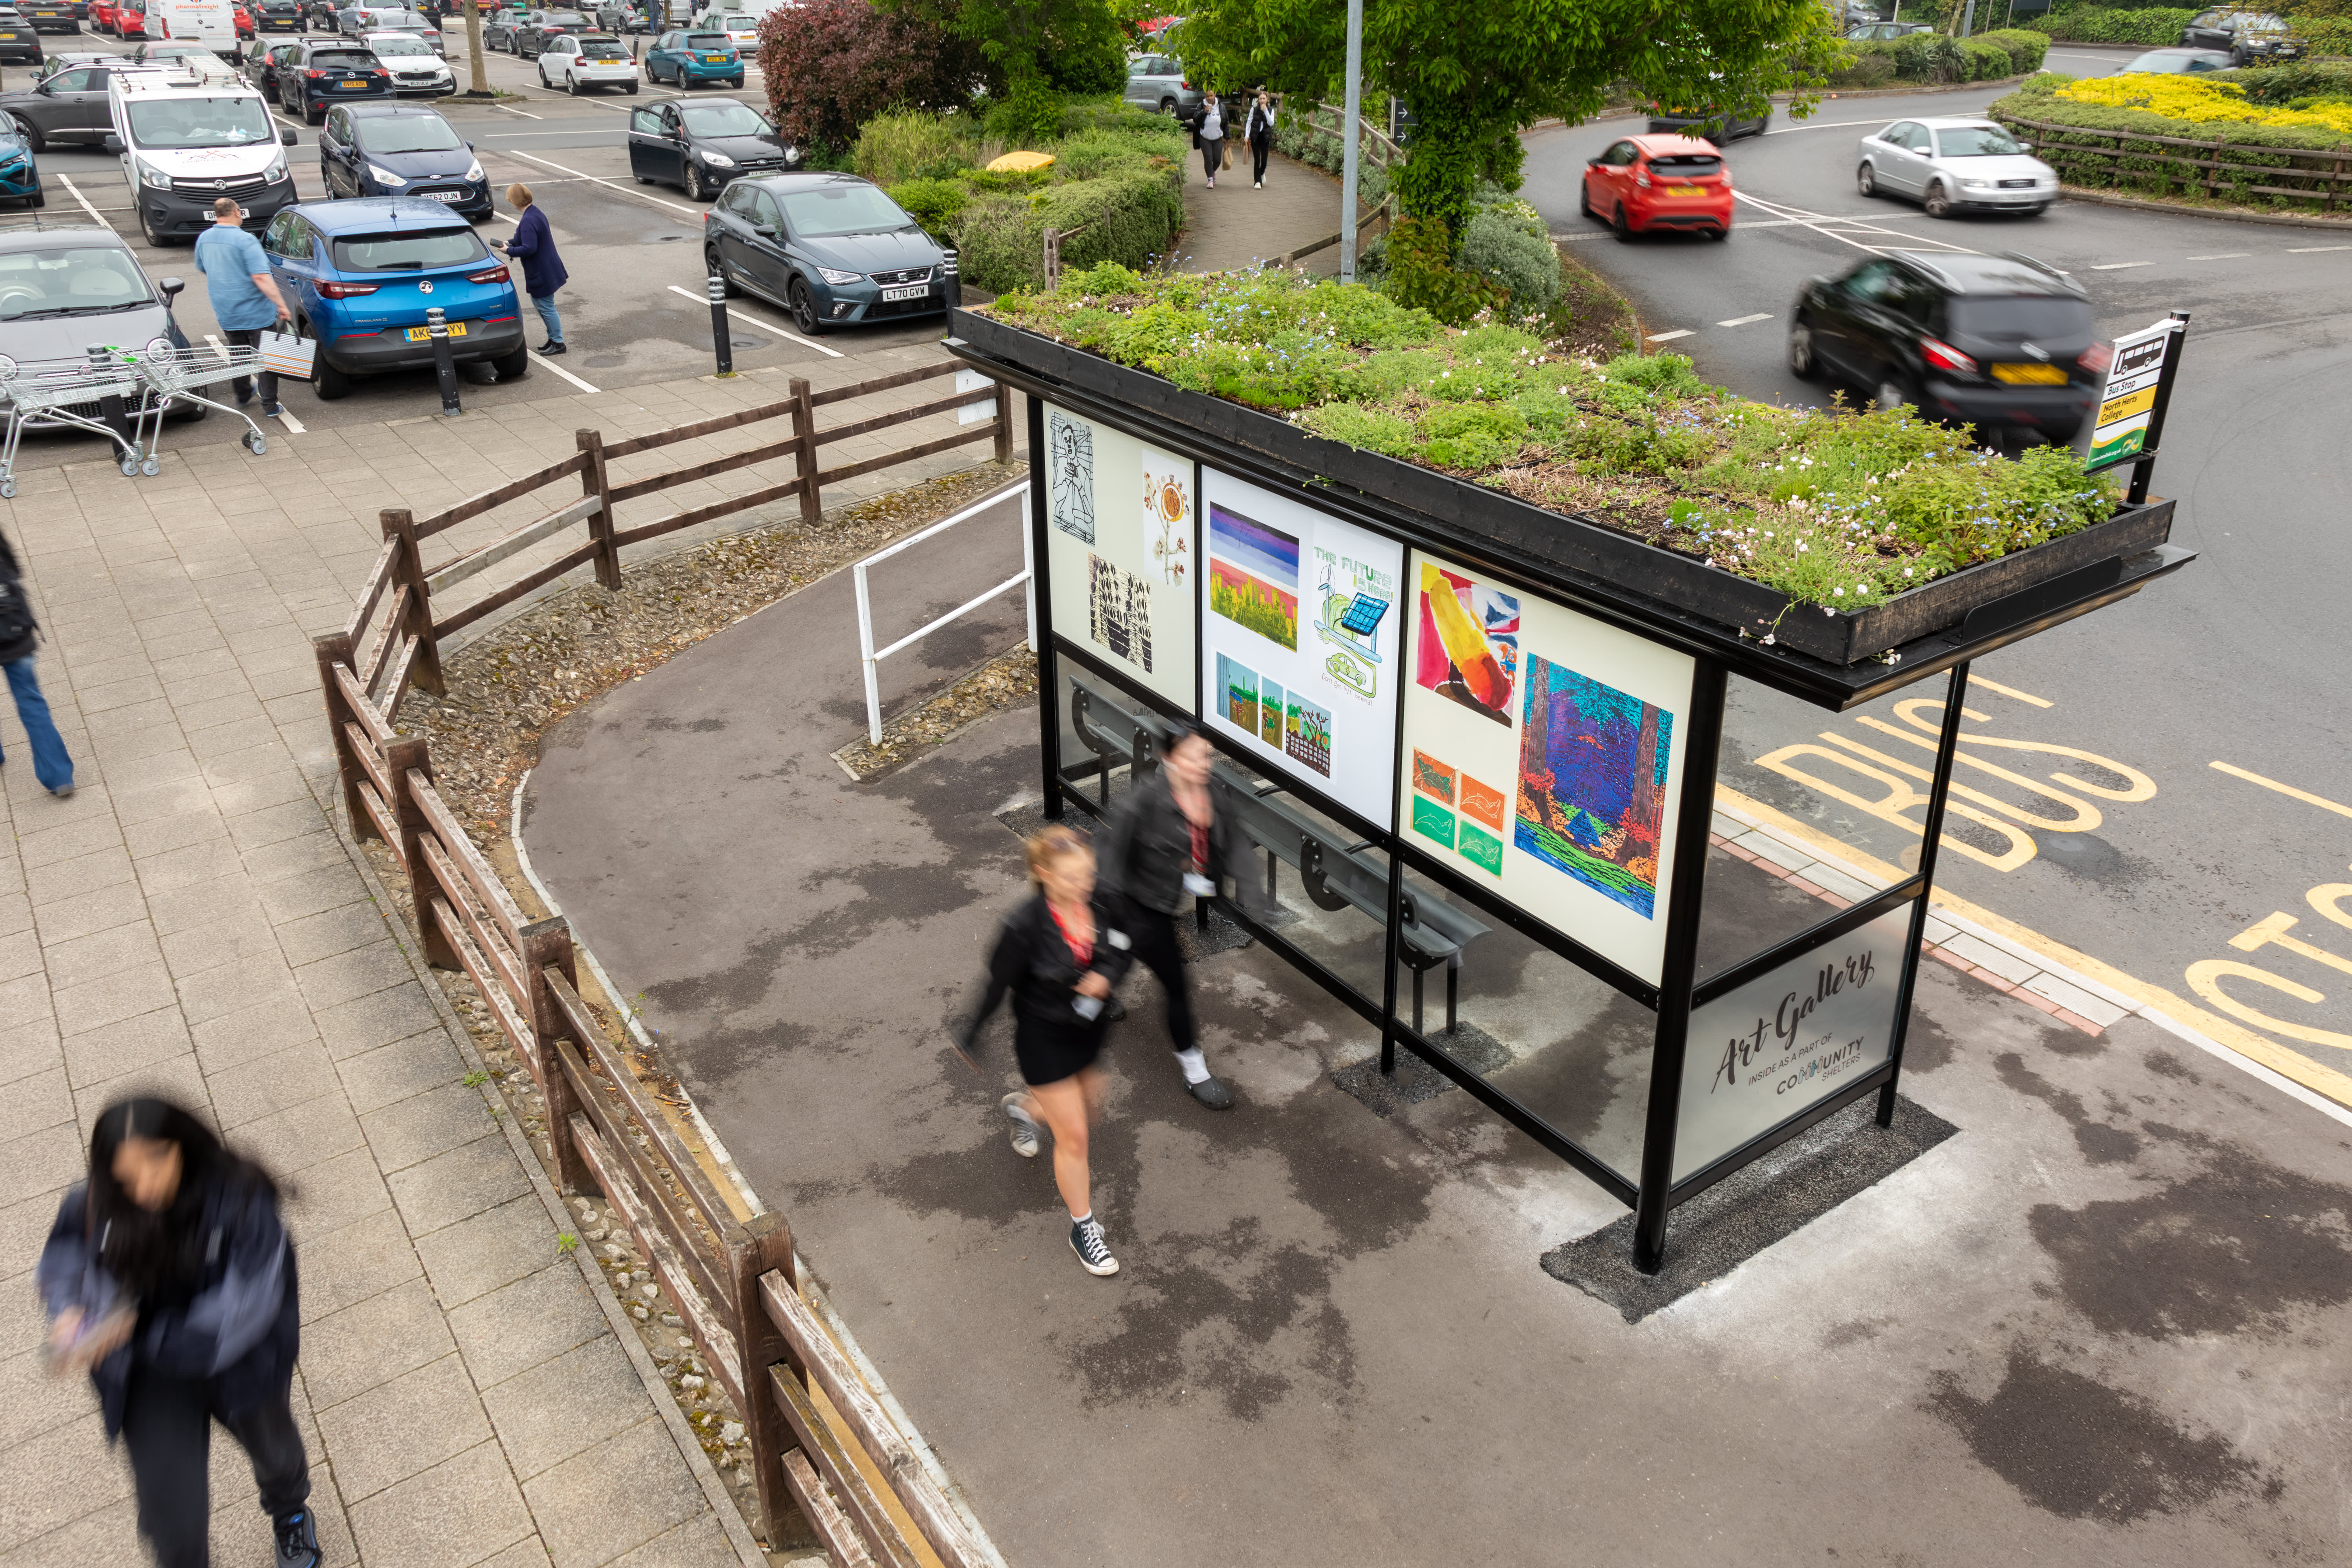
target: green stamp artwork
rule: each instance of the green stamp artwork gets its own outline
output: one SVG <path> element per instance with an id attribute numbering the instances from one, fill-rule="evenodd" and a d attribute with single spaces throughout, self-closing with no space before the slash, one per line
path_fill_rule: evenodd
<path id="1" fill-rule="evenodd" d="M 1503 841 L 1465 818 L 1459 823 L 1458 850 L 1460 854 L 1493 876 L 1501 877 L 1503 859 Z"/>
<path id="2" fill-rule="evenodd" d="M 1454 814 L 1428 799 L 1416 795 L 1412 801 L 1412 829 L 1450 848 L 1454 845 L 1455 820 Z"/>

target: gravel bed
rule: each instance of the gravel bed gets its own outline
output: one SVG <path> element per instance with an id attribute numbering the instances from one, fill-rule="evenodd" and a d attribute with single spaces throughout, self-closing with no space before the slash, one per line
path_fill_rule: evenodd
<path id="1" fill-rule="evenodd" d="M 864 781 L 942 744 L 973 722 L 1007 708 L 1034 702 L 1038 687 L 1035 653 L 1024 643 L 977 668 L 929 700 L 885 725 L 883 742 L 878 747 L 860 739 L 834 755 L 855 778 Z"/>

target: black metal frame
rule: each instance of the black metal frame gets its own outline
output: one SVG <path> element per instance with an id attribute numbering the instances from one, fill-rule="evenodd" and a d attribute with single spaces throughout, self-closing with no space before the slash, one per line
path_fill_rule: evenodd
<path id="1" fill-rule="evenodd" d="M 1397 816 L 1402 766 L 1406 584 L 1400 583 L 1396 742 L 1390 767 L 1387 821 L 1378 823 L 1285 773 L 1277 785 L 1362 838 L 1350 851 L 1383 854 L 1389 875 L 1381 993 L 1377 1002 L 1233 900 L 1215 901 L 1245 931 L 1379 1030 L 1381 1070 L 1392 1074 L 1400 1045 L 1636 1212 L 1633 1262 L 1652 1273 L 1663 1264 L 1668 1215 L 1675 1207 L 1867 1093 L 1878 1092 L 1877 1124 L 1890 1124 L 1957 746 L 1968 672 L 1972 658 L 2124 597 L 2194 557 L 2168 545 L 2129 563 L 2069 575 L 1916 644 L 1867 668 L 1834 667 L 1707 626 L 1632 594 L 1613 600 L 1583 583 L 1551 581 L 1433 532 L 1411 514 L 1382 515 L 1364 492 L 1345 492 L 1148 412 L 1122 406 L 951 338 L 949 349 L 1029 395 L 1032 552 L 1039 612 L 1039 728 L 1046 816 L 1058 817 L 1073 803 L 1092 817 L 1102 813 L 1061 757 L 1064 665 L 1162 718 L 1176 716 L 1172 702 L 1054 628 L 1045 402 L 1189 458 L 1198 498 L 1204 467 L 1282 493 L 1402 547 L 1464 561 L 1486 577 L 1621 628 L 1694 659 L 1676 817 L 1676 852 L 1664 894 L 1664 961 L 1652 984 L 1412 846 Z M 1948 671 L 1948 687 L 1931 780 L 1919 868 L 1913 876 L 1701 982 L 1695 971 L 1725 702 L 1732 673 L 1840 712 Z M 1398 1016 L 1406 868 L 1657 1014 L 1638 1183 L 1630 1180 Z M 1838 939 L 1908 901 L 1913 907 L 1896 989 L 1888 1059 L 1683 1179 L 1672 1180 L 1691 1011 L 1785 963 Z M 1196 590 L 1186 605 L 1193 625 L 1193 719 L 1206 701 Z M 1208 730 L 1212 745 L 1261 773 L 1264 761 Z M 1092 751 L 1107 798 L 1114 761 Z M 1149 768 L 1154 760 L 1139 736 L 1131 765 Z"/>

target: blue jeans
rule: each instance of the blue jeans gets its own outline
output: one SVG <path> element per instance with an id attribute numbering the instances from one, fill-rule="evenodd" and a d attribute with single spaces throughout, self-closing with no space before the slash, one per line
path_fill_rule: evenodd
<path id="1" fill-rule="evenodd" d="M 72 762 L 50 716 L 50 710 L 37 681 L 34 658 L 29 656 L 5 665 L 7 683 L 32 751 L 36 779 L 46 789 L 53 791 L 72 785 L 74 775 Z"/>
<path id="2" fill-rule="evenodd" d="M 530 296 L 531 303 L 541 318 L 548 335 L 548 342 L 562 343 L 562 325 L 553 295 L 544 296 Z"/>

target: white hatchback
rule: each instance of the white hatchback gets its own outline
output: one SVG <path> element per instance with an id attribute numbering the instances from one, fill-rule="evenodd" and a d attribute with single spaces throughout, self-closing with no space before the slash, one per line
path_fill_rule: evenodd
<path id="1" fill-rule="evenodd" d="M 362 39 L 391 75 L 395 96 L 448 96 L 457 90 L 453 70 L 436 48 L 414 32 L 404 30 L 363 33 Z"/>
<path id="2" fill-rule="evenodd" d="M 2060 181 L 2053 168 L 2031 154 L 2032 143 L 2017 142 L 2004 127 L 1984 119 L 1948 117 L 1897 121 L 1860 141 L 1856 184 L 1861 195 L 1894 195 L 1917 199 L 1930 216 L 1943 218 L 1960 209 L 2016 212 L 2037 216 L 2057 199 Z"/>
<path id="3" fill-rule="evenodd" d="M 637 65 L 619 40 L 608 35 L 563 36 L 551 39 L 538 58 L 537 68 L 542 87 L 561 87 L 576 96 L 593 89 L 616 88 L 634 95 L 640 89 Z"/>

